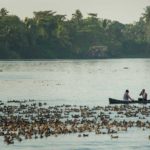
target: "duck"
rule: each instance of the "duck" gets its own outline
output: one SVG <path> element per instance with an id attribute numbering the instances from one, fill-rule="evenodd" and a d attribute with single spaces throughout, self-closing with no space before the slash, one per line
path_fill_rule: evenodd
<path id="1" fill-rule="evenodd" d="M 117 135 L 111 135 L 111 138 L 119 138 L 119 136 Z"/>
<path id="2" fill-rule="evenodd" d="M 88 134 L 83 134 L 83 137 L 88 137 L 90 135 Z"/>

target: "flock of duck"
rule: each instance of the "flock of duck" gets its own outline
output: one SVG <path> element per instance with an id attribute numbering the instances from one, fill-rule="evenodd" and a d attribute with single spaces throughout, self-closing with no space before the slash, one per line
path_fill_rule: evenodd
<path id="1" fill-rule="evenodd" d="M 118 138 L 118 132 L 125 132 L 129 130 L 127 129 L 133 127 L 140 128 L 143 130 L 150 129 L 150 123 L 149 119 L 150 113 L 150 106 L 146 105 L 109 105 L 104 107 L 100 106 L 95 106 L 91 107 L 87 106 L 67 105 L 53 106 L 48 106 L 47 103 L 43 103 L 31 100 L 20 101 L 16 100 L 4 102 L 0 101 L 0 136 L 4 136 L 4 142 L 8 144 L 12 144 L 16 141 L 20 142 L 25 139 L 33 139 L 42 138 L 52 136 L 58 137 L 61 134 L 77 134 L 78 137 L 88 137 L 90 132 L 94 132 L 96 134 L 110 134 L 110 138 Z"/>

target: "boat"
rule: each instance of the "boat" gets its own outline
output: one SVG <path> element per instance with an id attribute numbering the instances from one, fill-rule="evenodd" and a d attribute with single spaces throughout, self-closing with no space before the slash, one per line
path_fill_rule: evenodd
<path id="1" fill-rule="evenodd" d="M 137 99 L 139 100 L 128 101 L 120 100 L 112 98 L 109 98 L 109 104 L 145 104 L 150 103 L 150 100 L 144 100 L 141 98 Z"/>

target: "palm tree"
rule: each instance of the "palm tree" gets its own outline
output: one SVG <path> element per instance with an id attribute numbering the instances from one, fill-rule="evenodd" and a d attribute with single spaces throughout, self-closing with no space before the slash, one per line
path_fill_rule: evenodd
<path id="1" fill-rule="evenodd" d="M 77 9 L 73 15 L 72 13 L 72 19 L 78 21 L 76 22 L 80 22 L 82 20 L 83 16 L 80 10 Z"/>
<path id="2" fill-rule="evenodd" d="M 2 16 L 2 17 L 7 15 L 8 13 L 8 12 L 5 8 L 1 8 L 0 12 L 0 16 Z"/>
<path id="3" fill-rule="evenodd" d="M 150 6 L 147 6 L 145 10 L 145 13 L 143 15 L 143 19 L 144 19 L 146 23 L 150 23 Z"/>
<path id="4" fill-rule="evenodd" d="M 145 33 L 147 42 L 150 43 L 150 6 L 147 6 L 145 10 L 145 12 L 142 17 L 143 21 L 144 19 L 145 25 Z"/>

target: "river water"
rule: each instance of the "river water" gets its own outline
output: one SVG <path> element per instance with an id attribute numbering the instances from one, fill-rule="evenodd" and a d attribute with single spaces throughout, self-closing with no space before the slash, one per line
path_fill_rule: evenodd
<path id="1" fill-rule="evenodd" d="M 141 89 L 145 88 L 148 94 L 150 93 L 150 59 L 106 59 L 102 60 L 64 60 L 42 61 L 0 61 L 0 100 L 4 101 L 16 99 L 19 100 L 30 99 L 34 99 L 38 101 L 45 101 L 50 105 L 72 104 L 94 106 L 99 105 L 103 106 L 108 105 L 108 98 L 111 97 L 121 99 L 125 90 L 129 89 L 131 98 L 137 99 Z M 27 150 L 51 150 L 87 150 L 110 149 L 146 149 L 150 149 L 150 143 L 148 139 L 149 131 L 142 131 L 138 129 L 133 129 L 129 132 L 120 134 L 118 139 L 113 140 L 107 135 L 98 136 L 93 133 L 88 138 L 78 138 L 76 134 L 67 135 L 63 135 L 56 138 L 52 137 L 46 139 L 30 140 L 25 140 L 21 143 L 17 142 L 13 145 L 7 145 L 0 139 L 0 146 L 7 150 L 9 149 L 14 150 L 20 149 Z"/>

